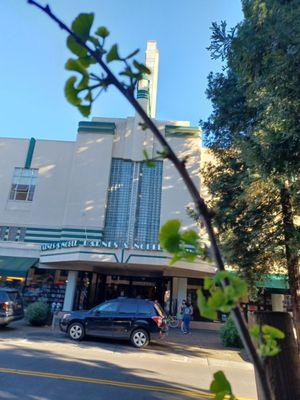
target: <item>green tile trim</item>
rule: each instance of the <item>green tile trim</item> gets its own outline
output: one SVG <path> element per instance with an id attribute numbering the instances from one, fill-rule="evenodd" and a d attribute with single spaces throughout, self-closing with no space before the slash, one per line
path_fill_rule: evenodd
<path id="1" fill-rule="evenodd" d="M 26 232 L 28 231 L 47 232 L 61 232 L 61 229 L 57 228 L 40 228 L 26 227 Z"/>
<path id="2" fill-rule="evenodd" d="M 200 128 L 197 126 L 192 126 L 176 125 L 165 125 L 165 128 L 168 129 L 174 129 L 179 130 L 177 129 L 187 130 L 200 131 Z"/>
<path id="3" fill-rule="evenodd" d="M 59 242 L 61 240 L 37 240 L 39 239 L 34 240 L 28 239 L 24 239 L 24 242 L 37 243 L 42 243 L 40 244 L 47 243 Z"/>
<path id="4" fill-rule="evenodd" d="M 30 227 L 26 227 L 26 231 L 41 232 L 63 232 L 61 233 L 68 232 L 83 232 L 99 234 L 103 234 L 103 230 L 98 230 L 79 228 L 73 228 L 75 229 L 69 228 L 44 228 Z"/>
<path id="5" fill-rule="evenodd" d="M 26 239 L 30 239 L 34 240 L 34 238 L 60 239 L 66 240 L 67 239 L 71 239 L 69 240 L 76 239 L 85 239 L 96 240 L 100 240 L 103 238 L 99 236 L 85 235 L 61 235 L 41 234 L 26 234 Z"/>
<path id="6" fill-rule="evenodd" d="M 73 228 L 75 229 L 67 228 L 62 228 L 61 231 L 64 232 L 79 232 L 96 233 L 103 234 L 103 230 L 98 230 L 88 229 L 84 230 L 86 229 Z"/>
<path id="7" fill-rule="evenodd" d="M 201 132 L 200 128 L 196 127 L 177 126 L 173 125 L 166 125 L 165 128 L 165 136 L 168 137 L 178 137 L 182 138 L 189 137 L 197 138 L 201 137 Z"/>
<path id="8" fill-rule="evenodd" d="M 90 121 L 92 122 L 86 121 L 80 121 L 79 124 L 78 128 L 78 132 L 91 132 L 107 134 L 114 134 L 116 126 L 115 123 L 111 122 L 100 122 Z"/>
<path id="9" fill-rule="evenodd" d="M 74 234 L 76 235 L 70 234 L 63 234 L 59 237 L 64 238 L 81 238 L 86 239 L 84 238 L 93 239 L 100 239 L 103 237 L 101 236 L 93 236 L 86 234 L 88 235 L 78 235 Z"/>
<path id="10" fill-rule="evenodd" d="M 62 235 L 57 235 L 45 234 L 47 233 L 43 234 L 39 234 L 29 233 L 26 232 L 26 238 L 29 237 L 33 237 L 31 238 L 37 237 L 37 238 L 41 237 L 42 239 L 42 237 L 53 238 L 60 238 L 61 236 Z"/>
<path id="11" fill-rule="evenodd" d="M 143 89 L 137 91 L 137 98 L 144 98 L 148 99 L 149 97 L 149 91 L 147 90 L 141 90 Z"/>
<path id="12" fill-rule="evenodd" d="M 79 123 L 79 127 L 109 127 L 114 129 L 116 128 L 116 124 L 113 122 L 106 122 L 88 121 L 80 121 Z"/>
<path id="13" fill-rule="evenodd" d="M 35 147 L 36 141 L 34 138 L 31 138 L 29 142 L 25 164 L 25 168 L 27 169 L 31 168 L 31 164 Z"/>
<path id="14" fill-rule="evenodd" d="M 113 135 L 115 132 L 115 130 L 113 129 L 109 129 L 95 128 L 83 127 L 79 127 L 78 129 L 78 133 L 83 132 L 92 132 L 105 134 L 109 134 Z"/>
<path id="15" fill-rule="evenodd" d="M 201 136 L 200 134 L 196 134 L 185 132 L 174 132 L 170 133 L 166 133 L 165 136 L 166 137 L 183 138 L 201 138 Z"/>

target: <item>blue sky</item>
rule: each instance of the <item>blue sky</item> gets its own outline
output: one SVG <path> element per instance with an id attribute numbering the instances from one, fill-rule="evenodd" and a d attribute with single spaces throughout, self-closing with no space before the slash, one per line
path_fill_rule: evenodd
<path id="1" fill-rule="evenodd" d="M 160 53 L 157 119 L 188 120 L 194 125 L 198 124 L 199 119 L 204 119 L 210 114 L 210 105 L 205 94 L 208 72 L 220 70 L 220 65 L 211 59 L 206 49 L 210 41 L 210 27 L 212 22 L 225 19 L 229 26 L 233 26 L 242 19 L 241 4 L 239 0 L 61 0 L 49 0 L 48 3 L 56 14 L 69 24 L 81 12 L 95 12 L 95 27 L 104 25 L 111 31 L 110 44 L 118 42 L 121 54 L 125 54 L 137 48 L 142 49 L 140 57 L 142 61 L 147 40 L 156 40 Z M 33 137 L 46 139 L 75 140 L 78 122 L 84 119 L 77 110 L 65 100 L 63 92 L 64 83 L 70 74 L 64 70 L 64 65 L 70 54 L 65 45 L 66 35 L 55 24 L 24 0 L 1 0 L 0 5 L 1 26 L 0 47 L 1 60 L 0 65 L 0 114 L 1 118 L 0 136 L 9 137 Z M 133 114 L 133 110 L 115 89 L 110 89 L 108 93 L 104 93 L 94 105 L 91 117 L 125 117 Z"/>

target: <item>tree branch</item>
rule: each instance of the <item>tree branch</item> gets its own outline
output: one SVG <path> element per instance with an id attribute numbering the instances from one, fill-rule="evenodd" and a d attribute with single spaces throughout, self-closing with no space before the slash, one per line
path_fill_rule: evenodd
<path id="1" fill-rule="evenodd" d="M 131 104 L 140 116 L 148 128 L 166 151 L 166 156 L 173 164 L 182 178 L 194 202 L 196 209 L 203 220 L 211 245 L 212 253 L 215 264 L 219 270 L 225 270 L 224 265 L 214 232 L 211 220 L 211 214 L 203 199 L 200 195 L 187 170 L 184 163 L 180 161 L 164 137 L 135 98 L 133 92 L 125 88 L 119 81 L 96 51 L 92 49 L 76 35 L 73 31 L 54 15 L 48 5 L 42 6 L 34 0 L 27 0 L 29 4 L 32 4 L 46 14 L 64 30 L 75 39 L 77 43 L 87 50 L 89 54 L 93 57 L 106 73 L 108 79 L 124 96 Z M 244 346 L 259 375 L 260 381 L 259 383 L 263 391 L 265 400 L 272 400 L 274 397 L 270 386 L 266 376 L 262 361 L 258 355 L 252 341 L 244 319 L 239 308 L 237 307 L 232 310 L 232 315 Z M 226 286 L 230 284 L 224 280 L 223 285 Z"/>

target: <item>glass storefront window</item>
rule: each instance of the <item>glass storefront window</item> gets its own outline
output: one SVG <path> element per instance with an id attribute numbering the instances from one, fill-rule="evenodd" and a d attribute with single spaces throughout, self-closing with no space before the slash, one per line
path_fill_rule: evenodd
<path id="1" fill-rule="evenodd" d="M 55 270 L 32 268 L 29 272 L 23 292 L 23 296 L 25 304 L 26 305 L 41 299 L 47 303 L 51 307 L 52 311 L 61 310 L 63 307 L 66 285 L 67 276 L 67 272 L 63 271 Z"/>
<path id="2" fill-rule="evenodd" d="M 171 284 L 171 278 L 155 277 L 132 276 L 112 275 L 107 275 L 98 273 L 86 272 L 79 272 L 76 294 L 74 304 L 74 309 L 90 309 L 105 301 L 121 297 L 134 298 L 139 298 L 152 300 L 156 300 L 165 308 L 167 313 L 170 308 Z"/>
<path id="3" fill-rule="evenodd" d="M 21 291 L 25 283 L 25 278 L 21 277 L 2 276 L 0 276 L 0 287 L 5 287 L 17 289 L 20 291 Z"/>

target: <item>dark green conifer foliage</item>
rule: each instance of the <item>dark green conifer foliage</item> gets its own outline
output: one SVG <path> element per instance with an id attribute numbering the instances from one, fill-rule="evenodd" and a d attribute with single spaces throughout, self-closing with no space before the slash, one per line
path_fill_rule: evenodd
<path id="1" fill-rule="evenodd" d="M 272 271 L 273 266 L 284 267 L 288 271 L 290 287 L 294 302 L 294 315 L 300 322 L 300 288 L 298 267 L 299 263 L 300 233 L 296 221 L 299 214 L 300 194 L 300 26 L 300 2 L 296 0 L 243 0 L 244 20 L 233 30 L 227 32 L 225 23 L 213 24 L 210 50 L 213 58 L 220 58 L 225 60 L 224 72 L 210 75 L 207 93 L 212 102 L 213 111 L 209 119 L 202 124 L 207 137 L 207 143 L 216 158 L 217 165 L 209 165 L 204 175 L 212 196 L 212 204 L 215 210 L 215 223 L 219 231 L 219 237 L 227 262 L 237 267 L 252 284 L 260 274 Z"/>

